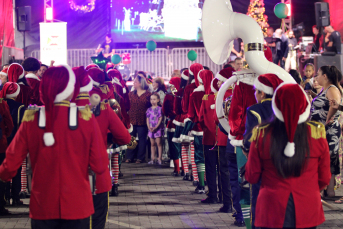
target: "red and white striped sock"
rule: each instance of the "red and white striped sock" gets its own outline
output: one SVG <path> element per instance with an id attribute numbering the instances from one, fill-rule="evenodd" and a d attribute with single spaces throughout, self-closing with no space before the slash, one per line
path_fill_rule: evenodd
<path id="1" fill-rule="evenodd" d="M 195 153 L 194 146 L 194 142 L 192 142 L 191 145 L 191 164 L 193 177 L 194 181 L 199 181 L 198 173 L 197 171 L 197 167 L 195 163 L 194 155 Z"/>
<path id="2" fill-rule="evenodd" d="M 189 173 L 189 168 L 188 170 L 189 162 L 188 154 L 189 148 L 189 143 L 182 143 L 182 149 L 181 153 L 183 168 L 185 173 Z"/>
<path id="3" fill-rule="evenodd" d="M 117 152 L 116 154 L 112 154 L 111 163 L 112 163 L 111 166 L 113 181 L 114 184 L 118 184 L 119 174 L 119 162 L 118 164 L 119 159 L 119 155 Z"/>
<path id="4" fill-rule="evenodd" d="M 25 158 L 22 164 L 21 177 L 21 192 L 28 192 L 27 189 L 27 177 L 26 170 L 27 166 L 26 163 L 27 159 Z"/>

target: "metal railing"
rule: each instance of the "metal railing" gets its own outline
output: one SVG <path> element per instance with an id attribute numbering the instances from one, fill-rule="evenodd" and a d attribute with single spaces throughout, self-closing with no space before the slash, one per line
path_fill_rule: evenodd
<path id="1" fill-rule="evenodd" d="M 187 53 L 191 50 L 195 50 L 197 52 L 198 56 L 195 63 L 199 63 L 210 68 L 215 75 L 223 67 L 212 62 L 207 53 L 205 48 L 175 48 L 170 50 L 162 48 L 159 48 L 152 52 L 151 52 L 146 49 L 117 49 L 116 54 L 130 53 L 131 59 L 131 63 L 127 65 L 133 74 L 135 70 L 145 71 L 153 73 L 157 76 L 165 78 L 170 78 L 173 70 L 185 68 L 190 66 L 193 62 L 189 61 L 187 57 Z M 67 54 L 67 60 L 68 64 L 72 67 L 81 66 L 86 66 L 92 63 L 91 56 L 96 55 L 94 49 L 68 49 Z M 31 56 L 40 59 L 40 50 L 36 50 L 31 53 Z"/>

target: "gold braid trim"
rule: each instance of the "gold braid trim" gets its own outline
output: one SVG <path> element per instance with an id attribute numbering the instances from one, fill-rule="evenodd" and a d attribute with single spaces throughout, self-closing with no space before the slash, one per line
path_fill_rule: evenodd
<path id="1" fill-rule="evenodd" d="M 79 117 L 85 120 L 85 121 L 89 121 L 92 116 L 92 113 L 90 109 L 89 105 L 86 105 L 84 109 L 79 109 Z"/>
<path id="2" fill-rule="evenodd" d="M 101 84 L 99 87 L 100 90 L 105 94 L 106 94 L 110 91 L 108 85 L 106 84 Z"/>
<path id="3" fill-rule="evenodd" d="M 208 96 L 210 95 L 206 94 L 205 94 L 202 99 L 203 100 L 208 100 Z"/>
<path id="4" fill-rule="evenodd" d="M 103 100 L 100 104 L 100 109 L 103 110 L 107 109 L 106 105 L 104 105 L 108 103 L 104 101 Z"/>
<path id="5" fill-rule="evenodd" d="M 23 117 L 22 122 L 29 122 L 34 120 L 35 114 L 38 110 L 39 109 L 29 109 L 27 110 L 26 110 Z"/>
<path id="6" fill-rule="evenodd" d="M 311 122 L 307 122 L 307 125 L 309 125 L 311 129 L 311 137 L 315 139 L 319 139 L 321 138 L 326 139 L 326 135 L 325 126 L 321 123 L 313 121 L 309 121 Z"/>
<path id="7" fill-rule="evenodd" d="M 2 103 L 3 98 L 0 98 L 0 103 Z"/>
<path id="8" fill-rule="evenodd" d="M 250 137 L 249 142 L 252 142 L 257 140 L 260 136 L 264 136 L 265 132 L 265 129 L 270 125 L 268 124 L 261 126 L 257 126 L 253 129 L 251 139 Z"/>

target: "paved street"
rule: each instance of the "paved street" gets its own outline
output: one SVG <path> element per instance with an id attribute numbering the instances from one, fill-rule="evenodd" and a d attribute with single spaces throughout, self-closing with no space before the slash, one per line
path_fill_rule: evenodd
<path id="1" fill-rule="evenodd" d="M 135 229 L 152 228 L 167 228 L 171 229 L 182 228 L 238 228 L 233 225 L 233 219 L 230 214 L 218 213 L 221 204 L 209 205 L 203 205 L 199 204 L 200 200 L 206 197 L 205 195 L 192 194 L 194 188 L 189 181 L 183 181 L 181 177 L 173 177 L 170 175 L 173 170 L 166 165 L 160 166 L 149 166 L 146 164 L 123 164 L 122 172 L 124 173 L 124 178 L 119 180 L 120 184 L 119 190 L 120 192 L 120 197 L 110 197 L 110 207 L 108 220 L 106 228 L 131 228 Z M 9 210 L 14 214 L 8 217 L 0 217 L 0 228 L 30 228 L 30 221 L 28 217 L 28 206 L 16 208 L 10 207 Z M 318 228 L 343 228 L 343 212 L 330 210 L 324 206 L 325 212 L 326 222 Z M 342 188 L 336 192 L 339 197 L 343 195 Z M 24 201 L 27 205 L 30 201 L 26 199 Z M 334 205 L 343 208 L 343 206 Z"/>

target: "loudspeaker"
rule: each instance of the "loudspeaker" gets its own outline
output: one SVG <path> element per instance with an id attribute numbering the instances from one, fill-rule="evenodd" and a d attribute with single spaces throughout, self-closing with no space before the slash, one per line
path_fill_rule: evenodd
<path id="1" fill-rule="evenodd" d="M 319 27 L 329 26 L 330 24 L 330 17 L 329 8 L 329 4 L 325 2 L 317 2 L 315 3 L 315 7 L 316 25 Z"/>
<path id="2" fill-rule="evenodd" d="M 343 61 L 343 55 L 338 55 L 340 54 L 333 56 L 324 56 L 318 55 L 320 56 L 315 56 L 314 59 L 315 71 L 317 72 L 320 67 L 328 65 L 331 66 L 336 66 L 342 73 Z"/>
<path id="3" fill-rule="evenodd" d="M 31 27 L 31 6 L 26 6 L 22 7 L 18 7 L 17 15 L 18 29 L 20 31 L 30 31 Z"/>

